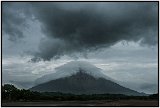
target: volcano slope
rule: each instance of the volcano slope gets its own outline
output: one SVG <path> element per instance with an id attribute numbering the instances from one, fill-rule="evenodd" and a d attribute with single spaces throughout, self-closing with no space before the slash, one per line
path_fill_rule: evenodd
<path id="1" fill-rule="evenodd" d="M 102 78 L 102 73 L 100 74 L 94 75 L 97 73 L 93 72 L 87 72 L 89 70 L 85 69 L 82 65 L 77 68 L 79 68 L 76 72 L 71 74 L 71 75 L 66 76 L 51 80 L 50 78 L 50 80 L 37 85 L 29 89 L 33 91 L 46 92 L 60 92 L 64 93 L 81 94 L 118 94 L 123 94 L 127 95 L 140 96 L 145 94 L 141 93 L 140 93 L 136 91 L 130 89 L 122 86 L 113 81 L 111 78 L 105 77 L 105 74 Z M 46 78 L 46 77 L 47 76 L 43 77 L 40 79 Z M 66 73 L 67 71 L 66 67 L 63 71 L 66 69 Z M 91 71 L 93 70 L 93 66 L 92 69 Z M 98 73 L 100 73 L 99 71 Z M 100 76 L 97 76 L 98 75 Z"/>

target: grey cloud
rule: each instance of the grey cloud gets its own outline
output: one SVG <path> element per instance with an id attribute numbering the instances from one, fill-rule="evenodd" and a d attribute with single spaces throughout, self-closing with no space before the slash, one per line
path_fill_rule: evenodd
<path id="1" fill-rule="evenodd" d="M 3 2 L 2 5 L 2 31 L 3 35 L 5 34 L 9 35 L 9 40 L 12 41 L 16 41 L 22 39 L 24 37 L 23 30 L 23 29 L 27 27 L 26 21 L 29 15 L 30 14 L 31 14 L 27 8 L 28 8 L 28 4 L 26 3 L 7 2 Z"/>
<path id="2" fill-rule="evenodd" d="M 33 8 L 35 17 L 41 22 L 43 26 L 42 30 L 46 34 L 47 38 L 51 38 L 59 40 L 63 42 L 56 43 L 58 42 L 42 42 L 39 49 L 39 57 L 45 60 L 48 60 L 54 57 L 58 57 L 64 54 L 68 54 L 76 52 L 83 52 L 93 50 L 104 47 L 109 47 L 120 41 L 124 40 L 129 41 L 140 41 L 141 39 L 141 44 L 154 45 L 158 44 L 157 43 L 158 31 L 157 27 L 158 27 L 157 11 L 158 7 L 157 3 L 148 2 L 136 3 L 129 3 L 125 2 L 125 3 L 85 3 L 56 3 L 32 3 Z"/>
<path id="3" fill-rule="evenodd" d="M 2 15 L 3 13 L 2 22 L 2 28 L 3 32 L 9 35 L 9 39 L 13 41 L 24 37 L 22 28 L 23 30 L 26 26 L 26 20 L 34 18 L 40 22 L 42 31 L 46 36 L 40 43 L 39 47 L 39 51 L 34 54 L 35 58 L 32 59 L 34 60 L 38 59 L 49 60 L 52 58 L 58 58 L 64 55 L 70 55 L 76 53 L 84 53 L 85 56 L 88 52 L 95 51 L 100 48 L 109 47 L 115 44 L 120 41 L 141 41 L 140 45 L 147 45 L 149 46 L 156 45 L 158 40 L 158 2 L 91 2 L 69 2 L 68 3 L 62 2 L 38 2 L 34 3 L 24 2 L 15 2 L 13 3 L 9 2 L 5 3 L 4 1 L 3 5 Z"/>
<path id="4" fill-rule="evenodd" d="M 36 61 L 35 62 L 40 60 L 42 59 L 46 60 L 50 60 L 51 58 L 58 59 L 61 57 L 59 56 L 64 56 L 65 54 L 69 55 L 74 58 L 76 58 L 76 55 L 78 55 L 73 52 L 84 52 L 88 49 L 85 50 L 83 47 L 83 49 L 80 47 L 78 47 L 69 43 L 67 43 L 63 40 L 57 39 L 48 38 L 44 38 L 41 40 L 41 44 L 39 46 L 39 51 L 41 52 L 37 52 L 33 55 L 36 55 L 36 57 L 32 58 L 32 61 Z M 83 54 L 78 54 L 79 56 L 81 55 L 85 56 L 86 53 L 81 53 Z"/>
<path id="5" fill-rule="evenodd" d="M 126 87 L 130 87 L 129 88 L 137 91 L 142 92 L 149 94 L 154 94 L 158 92 L 158 84 L 156 83 L 157 84 L 150 82 L 152 83 L 146 83 L 132 82 L 126 81 L 128 82 L 121 82 L 121 86 L 122 85 Z"/>
<path id="6" fill-rule="evenodd" d="M 155 88 L 158 89 L 157 86 L 157 84 L 143 84 L 141 85 L 141 89 L 143 89 L 148 90 L 149 88 L 149 90 L 154 88 L 155 90 Z M 157 90 L 156 89 L 156 91 L 157 91 Z"/>
<path id="7" fill-rule="evenodd" d="M 144 84 L 146 83 L 142 84 L 141 83 L 140 90 L 142 90 L 147 93 L 151 93 L 149 94 L 154 93 L 158 93 L 158 83 L 157 85 L 158 81 L 157 80 L 157 83 L 156 84 L 151 82 L 150 84 Z"/>

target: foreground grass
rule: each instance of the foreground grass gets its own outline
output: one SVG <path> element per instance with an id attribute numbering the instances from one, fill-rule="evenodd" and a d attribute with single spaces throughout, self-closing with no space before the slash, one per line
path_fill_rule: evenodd
<path id="1" fill-rule="evenodd" d="M 115 100 L 117 101 L 113 100 L 115 101 L 111 100 L 96 100 L 80 101 L 44 101 L 40 100 L 42 101 L 26 102 L 2 102 L 2 106 L 142 106 L 146 107 L 144 106 L 157 107 L 158 105 L 158 100 Z"/>

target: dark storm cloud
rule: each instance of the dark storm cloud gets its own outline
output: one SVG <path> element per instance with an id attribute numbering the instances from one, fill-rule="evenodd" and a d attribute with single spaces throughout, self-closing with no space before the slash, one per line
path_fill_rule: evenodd
<path id="1" fill-rule="evenodd" d="M 28 5 L 25 3 L 3 2 L 2 5 L 2 28 L 3 34 L 5 34 L 9 35 L 9 40 L 12 41 L 16 41 L 24 37 L 23 30 L 23 29 L 27 27 L 26 21 L 28 16 L 30 16 L 29 13 L 30 13 L 28 8 Z"/>
<path id="2" fill-rule="evenodd" d="M 123 40 L 130 41 L 141 41 L 141 44 L 153 45 L 157 45 L 158 28 L 157 30 L 158 25 L 157 18 L 158 10 L 157 12 L 158 7 L 157 3 L 145 2 L 140 3 L 34 3 L 32 4 L 35 14 L 36 18 L 42 23 L 43 31 L 49 39 L 49 41 L 42 41 L 41 43 L 39 52 L 37 56 L 45 60 L 48 60 L 54 57 L 58 57 L 64 54 L 68 54 L 76 52 L 80 52 L 94 50 L 98 48 L 111 46 L 116 43 Z M 59 42 L 51 41 L 50 38 L 57 39 L 59 40 Z"/>
<path id="3" fill-rule="evenodd" d="M 3 32 L 9 35 L 11 40 L 16 40 L 24 37 L 22 28 L 23 30 L 26 26 L 26 20 L 34 18 L 40 22 L 42 31 L 46 36 L 46 37 L 41 40 L 39 47 L 39 51 L 34 54 L 35 56 L 34 60 L 38 59 L 49 60 L 52 58 L 58 58 L 64 55 L 70 55 L 76 53 L 85 53 L 99 49 L 105 47 L 109 47 L 113 45 L 122 40 L 129 41 L 141 41 L 140 45 L 156 45 L 158 40 L 157 41 L 158 33 L 158 18 L 158 4 L 155 2 L 96 2 L 90 3 L 92 2 L 69 2 L 65 3 L 61 2 L 42 2 L 24 3 L 20 2 L 16 3 L 12 3 L 3 3 L 3 7 L 2 14 L 3 14 L 2 23 Z"/>

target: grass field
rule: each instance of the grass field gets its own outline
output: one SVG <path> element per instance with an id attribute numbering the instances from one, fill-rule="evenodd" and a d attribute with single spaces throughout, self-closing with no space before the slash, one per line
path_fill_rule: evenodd
<path id="1" fill-rule="evenodd" d="M 119 100 L 115 101 L 103 100 L 91 100 L 89 101 L 43 101 L 27 102 L 2 102 L 2 106 L 150 106 L 155 107 L 153 106 L 158 106 L 158 100 Z"/>

